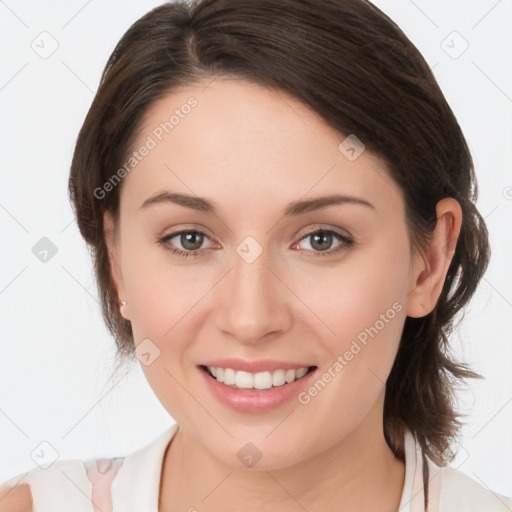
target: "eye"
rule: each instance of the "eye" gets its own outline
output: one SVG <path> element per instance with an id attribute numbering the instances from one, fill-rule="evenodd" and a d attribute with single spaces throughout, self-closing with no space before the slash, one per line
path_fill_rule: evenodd
<path id="1" fill-rule="evenodd" d="M 352 239 L 333 230 L 323 229 L 315 229 L 306 234 L 294 247 L 298 246 L 302 240 L 310 240 L 310 247 L 313 248 L 307 251 L 312 252 L 314 257 L 319 256 L 327 256 L 338 253 L 351 247 L 354 243 Z M 185 258 L 191 256 L 196 256 L 205 250 L 201 248 L 205 240 L 210 238 L 202 232 L 195 230 L 183 230 L 166 235 L 157 239 L 158 243 L 177 256 Z M 177 237 L 177 241 L 184 249 L 176 248 L 175 243 L 170 242 Z M 334 249 L 330 248 L 336 238 L 340 243 Z"/>
<path id="2" fill-rule="evenodd" d="M 201 247 L 205 239 L 210 239 L 204 233 L 194 230 L 183 230 L 185 231 L 180 231 L 169 234 L 157 239 L 159 244 L 166 247 L 170 251 L 180 257 L 196 256 L 201 251 Z M 174 242 L 172 245 L 168 243 L 176 237 L 183 248 L 181 249 L 174 247 Z"/>
<path id="3" fill-rule="evenodd" d="M 342 251 L 350 247 L 355 243 L 352 239 L 333 230 L 323 229 L 316 229 L 306 234 L 301 240 L 310 240 L 309 246 L 312 247 L 313 256 L 328 256 Z M 333 249 L 331 249 L 332 244 L 335 239 L 339 240 L 341 242 Z M 297 243 L 294 247 L 298 245 Z"/>

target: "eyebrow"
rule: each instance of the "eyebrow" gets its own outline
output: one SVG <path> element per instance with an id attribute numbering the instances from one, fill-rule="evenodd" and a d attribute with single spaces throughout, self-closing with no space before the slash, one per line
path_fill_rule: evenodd
<path id="1" fill-rule="evenodd" d="M 295 216 L 330 206 L 347 204 L 360 205 L 376 210 L 375 206 L 364 199 L 353 196 L 336 194 L 326 196 L 308 200 L 294 201 L 288 204 L 284 212 L 283 216 Z M 165 191 L 149 198 L 141 205 L 140 210 L 158 204 L 172 203 L 201 212 L 217 215 L 218 213 L 214 202 L 205 198 L 182 193 L 173 193 Z"/>

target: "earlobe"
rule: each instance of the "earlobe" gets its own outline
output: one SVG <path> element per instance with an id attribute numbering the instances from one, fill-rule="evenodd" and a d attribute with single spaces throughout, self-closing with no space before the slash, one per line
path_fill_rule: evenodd
<path id="1" fill-rule="evenodd" d="M 104 222 L 104 237 L 107 248 L 110 270 L 116 289 L 119 303 L 120 303 L 126 300 L 126 296 L 120 262 L 119 257 L 118 245 L 116 241 L 114 219 L 110 212 L 106 211 L 103 216 Z M 128 307 L 126 303 L 120 307 L 120 314 L 127 320 L 131 320 L 128 316 Z"/>
<path id="2" fill-rule="evenodd" d="M 407 302 L 407 315 L 414 318 L 419 318 L 427 315 L 434 309 L 441 294 L 449 267 L 454 254 L 462 222 L 462 211 L 459 203 L 454 198 L 445 198 L 438 203 L 436 208 L 437 220 L 434 236 L 430 241 L 425 253 L 416 255 L 411 276 L 410 291 Z"/>

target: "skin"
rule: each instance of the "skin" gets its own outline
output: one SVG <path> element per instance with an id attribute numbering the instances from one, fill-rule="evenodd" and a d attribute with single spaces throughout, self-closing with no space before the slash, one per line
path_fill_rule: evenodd
<path id="1" fill-rule="evenodd" d="M 402 193 L 388 173 L 384 162 L 366 150 L 353 162 L 337 149 L 344 136 L 328 126 L 314 111 L 288 95 L 241 80 L 226 78 L 187 86 L 154 103 L 148 111 L 133 149 L 140 147 L 151 131 L 193 95 L 199 104 L 124 178 L 121 191 L 119 231 L 115 231 L 111 215 L 105 213 L 105 236 L 109 248 L 112 272 L 120 300 L 128 301 L 121 314 L 132 323 L 136 346 L 148 337 L 161 354 L 143 370 L 155 394 L 180 427 L 165 453 L 161 478 L 160 511 L 193 510 L 305 510 L 384 511 L 397 511 L 404 483 L 404 463 L 395 458 L 383 435 L 383 411 L 385 382 L 393 364 L 406 316 L 420 317 L 429 313 L 437 303 L 460 230 L 462 214 L 458 202 L 447 197 L 438 203 L 436 232 L 425 254 L 411 252 Z M 318 365 L 317 374 L 324 373 L 361 333 L 396 303 L 402 308 L 307 406 L 294 399 L 267 413 L 239 413 L 218 402 L 208 390 L 196 365 L 207 359 L 233 357 L 252 360 L 268 358 Z M 352 195 L 373 203 L 375 209 L 353 204 L 336 205 L 290 218 L 281 216 L 288 202 L 334 194 Z M 218 204 L 218 216 L 170 203 L 140 209 L 144 200 L 165 190 L 203 196 Z M 180 258 L 156 242 L 157 238 L 185 228 L 205 233 L 200 255 Z M 353 238 L 355 244 L 326 257 L 306 232 L 313 228 L 334 229 Z M 235 250 L 248 235 L 254 238 L 264 250 L 254 262 L 248 264 Z M 246 468 L 236 454 L 247 442 L 254 443 L 263 456 L 253 468 Z M 167 244 L 186 251 L 179 235 Z M 342 242 L 334 236 L 328 250 L 334 251 Z"/>

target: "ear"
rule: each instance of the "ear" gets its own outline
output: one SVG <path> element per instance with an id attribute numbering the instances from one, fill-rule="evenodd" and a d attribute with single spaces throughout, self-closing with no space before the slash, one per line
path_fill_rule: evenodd
<path id="1" fill-rule="evenodd" d="M 119 246 L 115 231 L 115 226 L 113 217 L 111 213 L 105 210 L 103 217 L 104 235 L 108 253 L 111 275 L 115 285 L 119 301 L 126 301 L 126 293 L 122 274 L 121 270 Z M 129 303 L 119 308 L 122 315 L 126 320 L 130 320 L 129 313 Z"/>
<path id="2" fill-rule="evenodd" d="M 416 318 L 426 316 L 434 309 L 442 291 L 448 269 L 454 254 L 462 222 L 462 210 L 458 201 L 452 198 L 445 198 L 438 202 L 436 209 L 437 222 L 433 237 L 430 241 L 425 253 L 415 255 L 411 276 L 411 291 L 408 296 L 407 305 L 407 315 Z"/>

